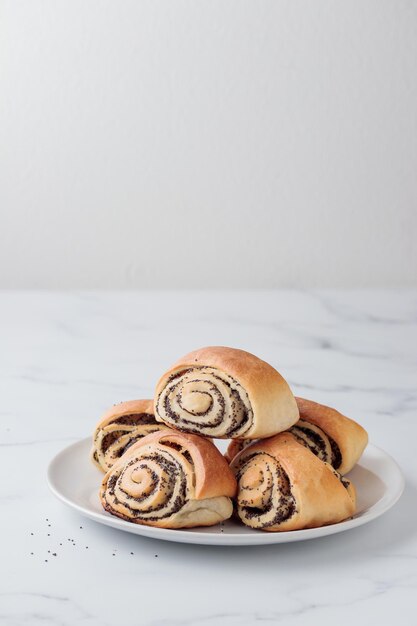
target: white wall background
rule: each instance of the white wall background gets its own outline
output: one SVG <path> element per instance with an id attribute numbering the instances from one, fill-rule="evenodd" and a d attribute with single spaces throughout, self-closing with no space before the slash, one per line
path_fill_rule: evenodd
<path id="1" fill-rule="evenodd" d="M 315 1 L 233 0 L 100 1 L 96 0 L 0 0 L 0 159 L 0 287 L 64 287 L 295 286 L 396 286 L 417 285 L 417 2 L 410 0 Z"/>

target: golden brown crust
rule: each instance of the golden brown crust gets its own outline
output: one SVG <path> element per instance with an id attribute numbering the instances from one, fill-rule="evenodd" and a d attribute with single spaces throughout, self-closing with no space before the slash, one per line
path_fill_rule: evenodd
<path id="1" fill-rule="evenodd" d="M 301 419 L 316 425 L 335 441 L 340 450 L 342 460 L 341 464 L 336 470 L 343 475 L 349 472 L 357 462 L 361 456 L 368 442 L 368 435 L 365 429 L 355 421 L 345 416 L 335 409 L 309 400 L 297 397 L 296 399 L 300 414 Z"/>
<path id="2" fill-rule="evenodd" d="M 251 445 L 251 440 L 234 439 L 230 441 L 230 442 L 224 455 L 225 458 L 230 465 L 235 456 L 249 445 Z M 255 443 L 256 439 L 253 443 Z"/>
<path id="3" fill-rule="evenodd" d="M 232 348 L 215 346 L 203 348 L 189 353 L 177 361 L 160 379 L 156 387 L 155 400 L 156 418 L 161 421 L 166 421 L 158 402 L 161 393 L 165 388 L 171 376 L 184 370 L 195 367 L 202 367 L 213 368 L 230 376 L 239 384 L 248 395 L 253 416 L 252 424 L 245 432 L 235 435 L 216 431 L 212 436 L 220 438 L 232 438 L 237 437 L 247 439 L 267 437 L 287 429 L 297 421 L 299 416 L 295 399 L 285 379 L 270 365 L 254 355 L 244 351 Z M 170 426 L 185 430 L 185 426 L 169 423 Z M 210 436 L 208 432 L 201 433 Z"/>
<path id="4" fill-rule="evenodd" d="M 289 433 L 282 433 L 268 439 L 259 441 L 247 447 L 233 459 L 231 467 L 237 473 L 247 459 L 257 453 L 266 453 L 277 460 L 289 479 L 291 493 L 295 503 L 295 510 L 289 518 L 279 523 L 263 528 L 268 531 L 285 531 L 316 527 L 339 522 L 353 515 L 355 511 L 355 494 L 353 486 L 343 478 L 348 490 L 344 485 L 333 468 L 320 460 L 307 448 L 297 442 L 294 436 Z M 256 457 L 253 457 L 252 466 L 256 463 Z M 278 499 L 274 504 L 278 506 Z"/>
<path id="5" fill-rule="evenodd" d="M 144 414 L 155 415 L 153 399 L 140 399 L 138 400 L 132 400 L 121 402 L 113 406 L 103 414 L 97 424 L 96 428 L 103 427 L 116 418 L 132 414 Z"/>

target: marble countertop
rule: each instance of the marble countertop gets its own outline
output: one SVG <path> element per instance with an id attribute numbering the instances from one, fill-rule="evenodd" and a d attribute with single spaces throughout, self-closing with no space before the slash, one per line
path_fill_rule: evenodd
<path id="1" fill-rule="evenodd" d="M 1 293 L 0 311 L 0 373 L 1 396 L 0 421 L 1 503 L 0 622 L 5 625 L 105 626 L 112 624 L 149 624 L 153 626 L 244 626 L 256 623 L 295 626 L 310 623 L 323 625 L 412 623 L 417 606 L 417 291 L 305 291 L 168 292 Z M 213 344 L 245 348 L 272 363 L 285 376 L 296 393 L 335 406 L 367 427 L 371 441 L 395 457 L 406 476 L 406 489 L 397 506 L 376 521 L 345 533 L 300 543 L 245 548 L 204 547 L 156 541 L 103 527 L 74 513 L 51 495 L 46 484 L 46 468 L 51 458 L 69 443 L 89 435 L 100 414 L 115 401 L 151 396 L 157 376 L 178 357 L 193 348 Z"/>

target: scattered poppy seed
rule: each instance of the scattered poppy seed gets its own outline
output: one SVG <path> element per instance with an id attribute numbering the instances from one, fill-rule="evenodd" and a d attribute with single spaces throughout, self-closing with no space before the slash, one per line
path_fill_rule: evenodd
<path id="1" fill-rule="evenodd" d="M 47 536 L 50 536 L 50 533 L 48 533 Z"/>
<path id="2" fill-rule="evenodd" d="M 129 553 L 132 555 L 135 553 L 131 552 Z"/>
<path id="3" fill-rule="evenodd" d="M 56 557 L 58 555 L 55 553 L 51 554 Z"/>

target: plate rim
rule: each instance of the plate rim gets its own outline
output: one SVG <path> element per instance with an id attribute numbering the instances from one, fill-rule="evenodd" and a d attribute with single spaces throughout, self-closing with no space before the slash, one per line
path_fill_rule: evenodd
<path id="1" fill-rule="evenodd" d="M 86 437 L 70 444 L 55 454 L 48 464 L 47 471 L 47 483 L 50 490 L 55 497 L 69 507 L 86 517 L 96 522 L 125 532 L 150 538 L 179 543 L 218 546 L 242 546 L 267 545 L 283 543 L 289 543 L 323 537 L 346 531 L 360 526 L 370 522 L 382 515 L 395 505 L 403 493 L 405 486 L 405 479 L 400 467 L 395 459 L 383 449 L 373 444 L 369 443 L 364 453 L 372 453 L 384 458 L 390 466 L 390 475 L 392 479 L 388 486 L 388 491 L 368 510 L 357 516 L 338 523 L 312 528 L 293 531 L 269 532 L 247 528 L 248 532 L 239 534 L 220 533 L 216 534 L 188 529 L 167 529 L 132 523 L 114 516 L 108 516 L 104 513 L 91 510 L 71 499 L 61 492 L 54 476 L 56 468 L 62 459 L 71 453 L 71 448 L 78 448 L 91 443 L 91 437 Z M 397 487 L 391 491 L 389 487 L 393 485 Z"/>

